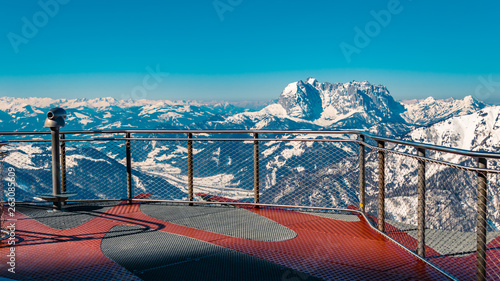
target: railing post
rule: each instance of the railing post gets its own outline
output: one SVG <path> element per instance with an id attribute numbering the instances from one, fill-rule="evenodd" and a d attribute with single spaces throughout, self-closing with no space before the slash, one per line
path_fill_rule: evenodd
<path id="1" fill-rule="evenodd" d="M 361 212 L 365 213 L 365 148 L 364 144 L 360 143 L 359 146 L 359 199 L 360 203 L 359 205 Z M 359 135 L 359 141 L 364 143 L 365 139 L 364 135 Z"/>
<path id="2" fill-rule="evenodd" d="M 379 194 L 378 207 L 378 229 L 383 232 L 385 231 L 385 152 L 379 149 L 378 154 L 378 167 L 379 171 L 378 180 L 378 190 Z M 380 148 L 384 148 L 386 144 L 382 141 L 377 141 L 377 146 Z"/>
<path id="3" fill-rule="evenodd" d="M 260 189 L 259 182 L 259 143 L 257 139 L 258 139 L 258 133 L 254 133 L 254 203 L 258 204 L 259 202 L 259 187 Z"/>
<path id="4" fill-rule="evenodd" d="M 418 232 L 417 237 L 418 242 L 417 249 L 417 254 L 424 258 L 425 258 L 425 219 L 426 215 L 425 210 L 426 189 L 425 168 L 425 160 L 418 160 L 418 212 L 417 210 L 418 215 L 417 232 Z M 417 148 L 417 152 L 419 157 L 425 157 L 425 149 L 421 148 Z"/>
<path id="5" fill-rule="evenodd" d="M 193 156 L 192 137 L 192 133 L 188 133 L 188 160 L 188 199 L 189 201 L 193 201 Z M 188 204 L 192 206 L 192 203 Z"/>
<path id="6" fill-rule="evenodd" d="M 127 195 L 128 203 L 131 204 L 132 202 L 132 195 L 133 197 L 132 190 L 132 182 L 131 163 L 131 143 L 130 139 L 131 135 L 130 133 L 126 133 L 126 139 L 127 137 L 126 144 L 126 160 L 127 180 Z"/>
<path id="7" fill-rule="evenodd" d="M 53 196 L 57 199 L 61 192 L 61 185 L 60 162 L 60 146 L 59 131 L 59 127 L 51 127 L 51 133 L 52 155 L 52 169 L 53 191 Z M 58 199 L 53 202 L 53 207 L 56 211 L 61 209 L 61 203 Z"/>
<path id="8" fill-rule="evenodd" d="M 476 276 L 477 280 L 486 280 L 486 246 L 487 224 L 487 173 L 479 171 L 478 174 L 478 187 L 477 194 L 478 198 L 477 213 L 477 255 Z M 478 168 L 487 169 L 487 158 L 478 158 Z"/>
<path id="9" fill-rule="evenodd" d="M 67 192 L 66 175 L 66 158 L 65 139 L 65 134 L 60 134 L 60 138 L 61 142 L 60 141 L 61 161 L 61 187 L 62 193 L 66 193 Z M 66 205 L 66 201 L 61 204 Z"/>

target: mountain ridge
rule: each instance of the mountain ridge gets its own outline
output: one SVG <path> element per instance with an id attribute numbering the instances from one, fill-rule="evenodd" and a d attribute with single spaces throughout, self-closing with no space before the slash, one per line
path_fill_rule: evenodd
<path id="1" fill-rule="evenodd" d="M 372 84 L 367 81 L 360 82 L 356 81 L 341 83 L 320 82 L 314 78 L 310 77 L 304 81 L 300 80 L 287 85 L 275 102 L 242 101 L 238 102 L 223 101 L 155 100 L 118 100 L 113 97 L 73 99 L 25 98 L 0 97 L 0 131 L 15 130 L 43 130 L 42 124 L 46 113 L 51 107 L 64 107 L 68 112 L 67 129 L 77 130 L 96 129 L 118 129 L 122 127 L 141 129 L 169 128 L 186 129 L 256 129 L 283 130 L 308 129 L 317 130 L 358 129 L 384 136 L 401 136 L 419 127 L 428 126 L 451 117 L 471 114 L 486 107 L 486 105 L 470 96 L 457 100 L 453 99 L 437 100 L 431 97 L 422 100 L 396 101 L 385 86 Z"/>

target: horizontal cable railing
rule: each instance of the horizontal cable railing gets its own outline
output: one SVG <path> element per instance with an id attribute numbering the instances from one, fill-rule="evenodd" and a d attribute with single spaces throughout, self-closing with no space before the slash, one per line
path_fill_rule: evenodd
<path id="1" fill-rule="evenodd" d="M 60 189 L 53 188 L 51 176 L 52 139 L 45 138 L 52 132 L 0 132 L 0 137 L 9 139 L 4 165 L 15 168 L 22 191 L 16 200 L 24 202 L 38 202 L 53 191 L 61 204 L 69 201 L 108 200 L 190 202 L 203 202 L 207 196 L 216 196 L 238 201 L 231 204 L 251 204 L 255 206 L 281 206 L 328 210 L 350 210 L 361 214 L 379 231 L 406 249 L 445 272 L 452 279 L 470 279 L 476 277 L 480 280 L 500 278 L 500 180 L 499 153 L 469 151 L 432 145 L 378 137 L 358 131 L 324 131 L 192 130 L 111 130 L 107 131 L 59 131 L 61 178 Z"/>

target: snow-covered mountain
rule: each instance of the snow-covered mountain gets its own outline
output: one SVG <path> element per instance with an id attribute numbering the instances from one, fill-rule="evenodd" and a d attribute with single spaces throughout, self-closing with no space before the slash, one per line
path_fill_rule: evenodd
<path id="1" fill-rule="evenodd" d="M 471 96 L 466 96 L 463 100 L 456 100 L 452 98 L 442 100 L 436 100 L 431 97 L 421 100 L 405 100 L 401 102 L 404 106 L 405 110 L 402 116 L 407 123 L 422 126 L 426 126 L 454 116 L 461 116 L 470 114 L 487 106 L 484 103 L 475 99 Z"/>
<path id="2" fill-rule="evenodd" d="M 490 106 L 474 112 L 468 115 L 462 116 L 456 116 L 440 122 L 428 127 L 417 128 L 408 134 L 407 138 L 417 142 L 421 142 L 450 147 L 468 150 L 481 151 L 487 151 L 500 153 L 500 106 Z"/>
<path id="3" fill-rule="evenodd" d="M 358 116 L 358 119 L 362 120 L 369 125 L 382 121 L 401 122 L 403 121 L 399 115 L 404 109 L 401 105 L 395 101 L 384 86 L 380 85 L 372 85 L 366 81 L 362 82 L 336 83 L 332 84 L 327 82 L 319 83 L 315 78 L 309 78 L 306 82 L 300 81 L 289 84 L 281 94 L 279 98 L 278 104 L 281 105 L 289 116 L 312 121 L 315 123 L 326 127 L 344 123 L 344 120 Z"/>
<path id="4" fill-rule="evenodd" d="M 197 128 L 196 123 L 202 123 L 208 120 L 216 120 L 248 110 L 234 105 L 229 102 L 209 102 L 205 103 L 196 101 L 141 100 L 117 100 L 113 98 L 81 99 L 21 98 L 0 97 L 0 131 L 36 131 L 47 130 L 42 126 L 49 108 L 58 107 L 65 108 L 68 113 L 65 130 L 84 130 L 91 129 L 95 130 L 114 129 L 154 129 L 158 128 L 165 129 L 180 129 Z"/>
<path id="5" fill-rule="evenodd" d="M 331 83 L 325 82 L 321 83 L 313 78 L 308 78 L 306 82 L 298 81 L 287 85 L 274 105 L 272 104 L 257 112 L 244 112 L 215 123 L 218 127 L 237 126 L 247 129 L 359 129 L 387 135 L 397 135 L 408 131 L 411 126 L 400 116 L 405 107 L 393 99 L 388 90 L 383 85 L 373 85 L 368 82 Z"/>
<path id="6" fill-rule="evenodd" d="M 140 129 L 265 129 L 288 130 L 307 129 L 314 130 L 353 129 L 364 130 L 378 135 L 389 136 L 398 136 L 406 133 L 419 126 L 427 126 L 453 116 L 468 114 L 486 106 L 469 96 L 461 100 L 437 100 L 431 99 L 396 102 L 385 86 L 371 84 L 367 81 L 342 83 L 319 82 L 313 78 L 309 78 L 305 81 L 299 81 L 288 84 L 275 102 L 215 102 L 152 100 L 117 100 L 113 98 L 82 99 L 18 98 L 0 97 L 0 131 L 37 131 L 44 130 L 43 125 L 45 114 L 52 107 L 64 107 L 69 114 L 64 130 L 109 129 L 131 128 Z"/>
<path id="7" fill-rule="evenodd" d="M 220 120 L 214 120 L 204 124 L 206 129 L 214 128 L 253 129 L 305 129 L 320 130 L 343 129 L 357 129 L 384 136 L 397 136 L 402 135 L 417 127 L 430 125 L 450 117 L 469 114 L 485 107 L 485 104 L 469 96 L 461 100 L 448 99 L 444 100 L 436 100 L 431 97 L 423 100 L 414 100 L 399 102 L 393 99 L 386 87 L 379 85 L 373 85 L 366 81 L 362 82 L 337 83 L 319 82 L 313 78 L 308 78 L 306 82 L 302 81 L 293 82 L 286 86 L 276 102 L 258 111 L 249 111 L 236 114 Z"/>

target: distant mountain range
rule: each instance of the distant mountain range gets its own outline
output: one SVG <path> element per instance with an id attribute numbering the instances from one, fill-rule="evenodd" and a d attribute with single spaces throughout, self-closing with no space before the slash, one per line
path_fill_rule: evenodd
<path id="1" fill-rule="evenodd" d="M 427 126 L 451 117 L 469 114 L 487 106 L 469 95 L 461 100 L 436 100 L 432 98 L 399 102 L 394 100 L 385 86 L 371 84 L 367 82 L 331 83 L 325 82 L 321 83 L 312 77 L 304 81 L 297 81 L 286 86 L 276 102 L 215 102 L 181 101 L 125 100 L 117 100 L 113 98 L 82 99 L 18 98 L 0 97 L 0 131 L 14 131 L 46 130 L 42 127 L 45 114 L 49 109 L 56 106 L 65 108 L 69 114 L 65 130 L 108 129 L 130 128 L 139 129 L 274 129 L 278 130 L 293 129 L 331 130 L 336 129 L 358 129 L 385 136 L 399 136 L 409 132 L 416 127 Z"/>

